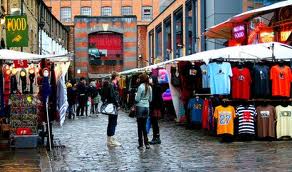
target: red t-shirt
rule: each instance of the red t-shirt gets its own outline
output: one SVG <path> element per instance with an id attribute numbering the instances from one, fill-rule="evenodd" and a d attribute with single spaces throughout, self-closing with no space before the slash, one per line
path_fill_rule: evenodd
<path id="1" fill-rule="evenodd" d="M 276 65 L 272 67 L 270 71 L 270 78 L 272 81 L 272 95 L 275 96 L 279 96 L 290 97 L 290 85 L 292 78 L 291 70 L 290 67 L 286 66 L 281 67 L 278 65 Z"/>
<path id="2" fill-rule="evenodd" d="M 207 129 L 209 128 L 208 123 L 209 108 L 209 103 L 208 99 L 205 99 L 203 102 L 202 117 L 202 127 L 203 129 Z"/>
<path id="3" fill-rule="evenodd" d="M 232 98 L 237 99 L 247 99 L 247 101 L 250 97 L 250 93 L 251 77 L 250 72 L 248 68 L 239 69 L 238 67 L 233 67 L 232 70 L 233 75 L 231 79 L 232 87 Z"/>

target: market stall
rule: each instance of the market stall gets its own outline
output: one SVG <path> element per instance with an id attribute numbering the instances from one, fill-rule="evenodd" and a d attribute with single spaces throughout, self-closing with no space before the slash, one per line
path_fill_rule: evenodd
<path id="1" fill-rule="evenodd" d="M 214 134 L 229 138 L 235 135 L 242 139 L 251 139 L 255 137 L 268 137 L 274 139 L 279 139 L 283 136 L 292 136 L 291 132 L 281 133 L 282 130 L 286 130 L 285 125 L 289 126 L 292 111 L 291 100 L 291 71 L 292 47 L 281 43 L 272 42 L 259 44 L 242 46 L 230 47 L 197 53 L 189 56 L 178 58 L 173 61 L 166 62 L 162 64 L 158 64 L 141 69 L 143 71 L 152 69 L 152 75 L 153 69 L 162 68 L 167 70 L 170 92 L 172 99 L 178 122 L 185 122 L 197 128 L 202 128 Z M 276 125 L 275 121 L 282 121 Z M 255 122 L 260 121 L 260 126 Z"/>
<path id="2" fill-rule="evenodd" d="M 20 148 L 36 147 L 39 143 L 44 144 L 44 138 L 47 138 L 47 145 L 51 151 L 52 147 L 52 134 L 51 125 L 52 121 L 57 121 L 61 126 L 64 123 L 66 111 L 68 106 L 65 83 L 65 76 L 70 64 L 70 57 L 67 55 L 45 56 L 9 50 L 4 49 L 0 51 L 0 57 L 2 69 L 0 75 L 0 87 L 1 85 L 0 94 L 1 100 L 0 104 L 1 132 L 3 134 L 3 128 L 6 128 L 6 138 L 8 133 L 11 147 Z M 39 139 L 41 135 L 43 139 Z"/>

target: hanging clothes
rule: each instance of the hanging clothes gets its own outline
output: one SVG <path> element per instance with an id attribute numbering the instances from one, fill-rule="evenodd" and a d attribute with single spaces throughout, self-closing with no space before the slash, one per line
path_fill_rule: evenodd
<path id="1" fill-rule="evenodd" d="M 272 96 L 277 96 L 290 97 L 290 90 L 292 78 L 291 68 L 285 65 L 283 66 L 276 65 L 272 67 L 270 71 L 270 78 L 272 81 Z"/>
<path id="2" fill-rule="evenodd" d="M 230 106 L 225 107 L 221 105 L 215 108 L 214 114 L 214 118 L 217 119 L 217 135 L 226 134 L 234 135 L 234 120 L 236 116 L 234 107 L 229 105 Z"/>
<path id="3" fill-rule="evenodd" d="M 266 105 L 268 106 L 259 106 L 256 108 L 257 116 L 257 133 L 258 137 L 262 137 L 262 138 L 266 137 L 270 137 L 275 138 L 275 128 L 276 112 L 274 107 L 270 105 Z"/>
<path id="4" fill-rule="evenodd" d="M 269 70 L 269 67 L 265 65 L 255 65 L 253 68 L 252 74 L 253 82 L 252 80 L 253 89 L 253 93 L 255 97 L 261 97 L 259 98 L 270 96 L 271 94 Z"/>
<path id="5" fill-rule="evenodd" d="M 190 99 L 188 105 L 188 109 L 190 110 L 191 114 L 190 113 L 191 119 L 191 121 L 193 124 L 202 123 L 202 116 L 203 104 L 204 100 L 200 98 L 192 98 L 194 99 Z"/>
<path id="6" fill-rule="evenodd" d="M 239 106 L 238 106 L 236 110 L 236 114 L 238 118 L 238 134 L 246 134 L 255 135 L 255 124 L 256 110 L 254 106 L 252 105 L 245 106 L 241 105 Z"/>
<path id="7" fill-rule="evenodd" d="M 275 107 L 276 113 L 277 124 L 276 129 L 277 137 L 278 139 L 284 136 L 288 136 L 292 137 L 292 106 L 282 107 L 284 106 L 279 105 Z"/>
<path id="8" fill-rule="evenodd" d="M 237 99 L 243 99 L 247 100 L 250 99 L 250 86 L 252 81 L 251 78 L 250 72 L 248 68 L 239 69 L 238 67 L 233 67 L 232 70 L 233 75 L 231 79 L 232 87 L 232 98 Z"/>

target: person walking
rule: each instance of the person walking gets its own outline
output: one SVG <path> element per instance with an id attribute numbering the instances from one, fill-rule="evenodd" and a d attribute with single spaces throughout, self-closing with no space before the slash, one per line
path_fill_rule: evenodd
<path id="1" fill-rule="evenodd" d="M 152 100 L 150 104 L 150 114 L 151 124 L 153 131 L 153 138 L 151 142 L 149 143 L 152 145 L 157 144 L 161 144 L 159 126 L 158 121 L 161 117 L 161 112 L 163 108 L 162 89 L 163 88 L 159 85 L 157 77 L 152 77 L 152 82 L 150 83 L 152 86 L 153 93 L 152 96 Z"/>
<path id="2" fill-rule="evenodd" d="M 84 116 L 84 111 L 87 105 L 87 98 L 88 100 L 87 94 L 86 81 L 84 77 L 80 78 L 80 81 L 77 86 L 77 93 L 78 103 L 77 112 L 77 116 L 80 116 L 80 110 L 81 112 L 81 116 Z M 87 112 L 86 113 L 87 115 Z"/>
<path id="3" fill-rule="evenodd" d="M 89 94 L 91 98 L 91 106 L 90 113 L 93 114 L 97 113 L 97 109 L 96 105 L 95 100 L 98 95 L 98 90 L 97 90 L 95 81 L 91 81 L 88 90 L 89 88 Z"/>
<path id="4" fill-rule="evenodd" d="M 138 127 L 138 142 L 139 144 L 138 149 L 143 149 L 143 141 L 146 148 L 147 149 L 151 148 L 148 142 L 148 138 L 147 134 L 146 127 L 147 118 L 149 114 L 149 102 L 153 101 L 152 100 L 152 89 L 149 83 L 149 78 L 147 74 L 142 74 L 139 76 L 140 84 L 138 90 L 135 97 L 136 107 L 137 129 Z"/>
<path id="5" fill-rule="evenodd" d="M 111 76 L 111 82 L 105 81 L 102 88 L 101 93 L 101 98 L 103 103 L 113 103 L 117 108 L 118 110 L 119 104 L 119 97 L 118 86 L 118 82 L 120 78 L 119 74 L 117 72 L 113 72 Z M 110 146 L 121 146 L 121 144 L 117 141 L 115 137 L 114 137 L 117 124 L 118 112 L 117 113 L 117 114 L 112 115 L 108 115 L 107 137 L 107 145 Z"/>

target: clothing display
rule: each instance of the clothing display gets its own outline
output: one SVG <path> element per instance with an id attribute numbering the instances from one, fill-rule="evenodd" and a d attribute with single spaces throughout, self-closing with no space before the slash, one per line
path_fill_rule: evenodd
<path id="1" fill-rule="evenodd" d="M 252 81 L 251 79 L 250 72 L 248 68 L 243 68 L 241 69 L 237 67 L 233 67 L 232 70 L 233 75 L 231 79 L 232 85 L 232 98 L 237 99 L 244 99 L 248 100 L 250 97 L 250 86 Z"/>
<path id="2" fill-rule="evenodd" d="M 203 103 L 202 114 L 202 129 L 208 129 L 209 127 L 208 123 L 209 107 L 209 101 L 208 99 L 204 99 Z"/>
<path id="3" fill-rule="evenodd" d="M 172 98 L 171 94 L 170 89 L 167 89 L 162 95 L 163 102 L 164 101 L 171 101 L 172 99 Z"/>
<path id="4" fill-rule="evenodd" d="M 230 77 L 232 77 L 232 71 L 230 63 L 226 62 L 219 63 L 215 62 L 208 64 L 208 75 L 210 79 L 210 84 L 211 94 L 227 95 L 230 94 Z"/>
<path id="5" fill-rule="evenodd" d="M 200 66 L 197 64 L 192 64 L 189 68 L 188 82 L 190 83 L 191 89 L 191 90 L 200 91 L 202 87 L 202 72 Z"/>
<path id="6" fill-rule="evenodd" d="M 158 80 L 159 84 L 165 84 L 169 82 L 168 79 L 168 77 L 166 69 L 159 69 L 158 74 Z"/>
<path id="7" fill-rule="evenodd" d="M 238 118 L 238 133 L 241 134 L 246 134 L 255 135 L 255 124 L 256 110 L 254 106 L 253 105 L 243 106 L 245 105 L 241 105 L 236 108 L 236 115 Z"/>
<path id="8" fill-rule="evenodd" d="M 255 65 L 253 68 L 252 73 L 252 77 L 253 93 L 255 97 L 266 97 L 270 95 L 270 80 L 269 71 L 269 67 L 265 65 Z"/>
<path id="9" fill-rule="evenodd" d="M 276 114 L 275 109 L 273 106 L 269 105 L 265 106 L 259 106 L 256 108 L 257 116 L 257 133 L 258 137 L 275 137 L 275 126 Z"/>
<path id="10" fill-rule="evenodd" d="M 194 123 L 201 123 L 202 121 L 202 114 L 203 102 L 204 100 L 200 98 L 192 98 L 194 99 L 190 99 L 188 105 L 188 109 L 190 110 L 191 114 L 191 122 Z"/>
<path id="11" fill-rule="evenodd" d="M 277 137 L 278 139 L 284 136 L 288 136 L 292 137 L 292 106 L 282 107 L 284 106 L 279 105 L 275 107 L 276 113 L 276 118 L 277 124 L 276 129 Z"/>
<path id="12" fill-rule="evenodd" d="M 214 118 L 217 119 L 217 135 L 226 134 L 234 135 L 234 119 L 236 116 L 234 107 L 230 106 L 227 106 L 225 107 L 221 105 L 215 108 L 214 114 Z"/>
<path id="13" fill-rule="evenodd" d="M 272 94 L 273 96 L 277 96 L 290 97 L 290 89 L 292 78 L 291 70 L 290 67 L 284 65 L 282 66 L 276 65 L 272 67 L 270 71 L 270 78 L 272 81 Z"/>
<path id="14" fill-rule="evenodd" d="M 210 88 L 210 84 L 208 74 L 208 66 L 205 64 L 204 64 L 200 66 L 202 74 L 202 88 Z"/>

